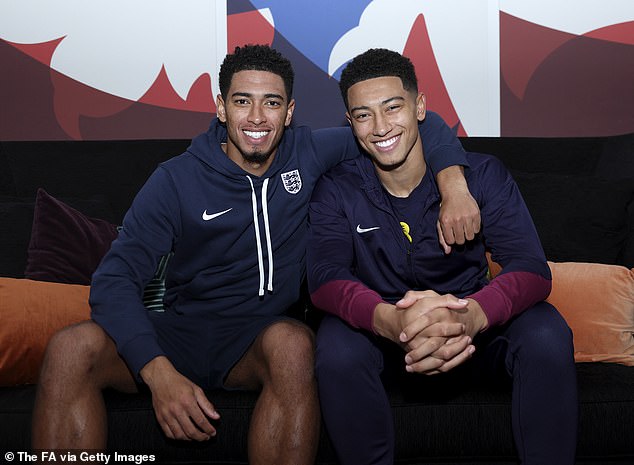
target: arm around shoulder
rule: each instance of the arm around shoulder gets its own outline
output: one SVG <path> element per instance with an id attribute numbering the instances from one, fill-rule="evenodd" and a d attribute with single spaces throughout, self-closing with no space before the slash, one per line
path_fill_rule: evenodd
<path id="1" fill-rule="evenodd" d="M 463 244 L 467 241 L 472 240 L 480 230 L 481 221 L 479 208 L 471 194 L 464 175 L 464 167 L 469 165 L 465 152 L 458 138 L 442 119 L 437 114 L 428 111 L 425 119 L 419 126 L 426 162 L 435 176 L 442 202 L 438 226 L 439 241 L 446 253 L 450 253 L 452 244 Z"/>

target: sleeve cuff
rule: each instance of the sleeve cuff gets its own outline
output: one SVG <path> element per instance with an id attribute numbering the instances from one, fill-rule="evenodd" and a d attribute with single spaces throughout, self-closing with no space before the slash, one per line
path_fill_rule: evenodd
<path id="1" fill-rule="evenodd" d="M 143 381 L 139 374 L 141 369 L 149 362 L 153 359 L 157 357 L 165 354 L 159 345 L 154 335 L 147 334 L 137 337 L 120 349 L 120 354 L 125 361 L 137 381 L 142 383 Z"/>
<path id="2" fill-rule="evenodd" d="M 507 308 L 508 304 L 506 297 L 497 289 L 490 287 L 484 287 L 479 291 L 466 297 L 475 300 L 479 304 L 486 316 L 488 321 L 488 328 L 502 324 L 506 320 L 504 312 L 498 310 Z"/>
<path id="3" fill-rule="evenodd" d="M 551 289 L 551 280 L 535 273 L 523 271 L 519 272 L 510 272 L 499 275 L 479 291 L 467 297 L 477 301 L 487 317 L 489 327 L 504 324 L 514 316 L 548 297 Z"/>
<path id="4" fill-rule="evenodd" d="M 354 327 L 374 332 L 373 321 L 374 311 L 378 303 L 383 302 L 383 300 L 379 294 L 360 283 L 355 281 L 343 280 L 335 280 L 327 283 L 319 287 L 316 291 L 311 294 L 311 299 L 314 305 L 321 309 L 339 317 Z"/>

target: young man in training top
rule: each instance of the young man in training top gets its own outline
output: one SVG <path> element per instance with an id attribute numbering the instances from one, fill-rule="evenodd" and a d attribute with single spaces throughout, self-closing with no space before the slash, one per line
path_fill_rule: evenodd
<path id="1" fill-rule="evenodd" d="M 342 72 L 340 86 L 350 124 L 366 155 L 342 163 L 324 175 L 315 187 L 309 209 L 308 282 L 313 304 L 327 312 L 317 333 L 316 370 L 323 419 L 341 464 L 393 464 L 395 435 L 392 413 L 381 377 L 384 370 L 397 369 L 408 383 L 416 373 L 441 376 L 452 369 L 465 372 L 458 383 L 470 383 L 469 373 L 512 382 L 512 427 L 521 464 L 573 465 L 575 455 L 577 423 L 577 395 L 571 331 L 556 310 L 544 300 L 551 290 L 551 276 L 537 233 L 515 182 L 500 161 L 491 156 L 468 153 L 465 175 L 470 190 L 481 209 L 482 231 L 474 240 L 446 255 L 436 240 L 436 226 L 442 204 L 424 134 L 418 123 L 426 117 L 425 96 L 418 91 L 414 67 L 408 59 L 393 51 L 374 48 L 354 58 Z M 488 281 L 486 249 L 504 269 L 495 279 Z"/>

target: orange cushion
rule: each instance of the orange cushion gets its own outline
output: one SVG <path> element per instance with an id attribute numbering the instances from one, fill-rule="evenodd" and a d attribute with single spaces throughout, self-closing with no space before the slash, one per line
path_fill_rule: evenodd
<path id="1" fill-rule="evenodd" d="M 552 291 L 546 300 L 557 308 L 573 331 L 576 362 L 611 362 L 634 366 L 634 269 L 630 270 L 623 266 L 577 262 L 549 262 L 552 275 Z M 487 251 L 490 277 L 495 277 L 502 269 L 500 265 L 493 261 Z"/>
<path id="2" fill-rule="evenodd" d="M 575 351 L 575 360 L 579 362 L 592 362 L 596 361 L 620 363 L 634 367 L 634 271 L 621 266 L 590 263 L 580 263 L 570 262 L 558 263 L 548 262 L 553 276 L 552 291 L 547 301 L 557 308 L 573 331 Z"/>
<path id="3" fill-rule="evenodd" d="M 88 302 L 89 286 L 35 281 L 26 279 L 0 278 L 0 386 L 5 386 L 37 382 L 40 368 L 46 346 L 54 332 L 66 326 L 90 318 L 90 308 Z"/>

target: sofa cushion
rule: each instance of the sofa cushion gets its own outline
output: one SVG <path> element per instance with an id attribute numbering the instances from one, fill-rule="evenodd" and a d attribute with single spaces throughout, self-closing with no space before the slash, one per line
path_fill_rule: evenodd
<path id="1" fill-rule="evenodd" d="M 2 254 L 0 254 L 0 276 L 7 277 L 23 278 L 27 262 L 27 251 L 30 241 L 36 200 L 36 196 L 23 197 L 11 195 L 0 195 L 0 236 L 2 240 Z M 111 208 L 103 196 L 94 195 L 88 198 L 64 197 L 56 197 L 57 199 L 87 215 L 102 218 L 112 216 Z"/>
<path id="2" fill-rule="evenodd" d="M 28 251 L 28 262 L 25 277 L 36 280 L 72 284 L 89 284 L 93 273 L 119 232 L 119 228 L 104 220 L 86 216 L 60 200 L 55 198 L 40 188 L 35 205 L 35 215 L 30 211 L 33 218 L 32 237 Z M 168 264 L 173 252 L 164 256 L 159 260 L 155 274 L 145 287 L 143 297 L 144 304 L 148 310 L 157 311 L 163 310 L 163 298 L 165 291 L 165 281 Z M 28 214 L 23 216 L 28 219 Z"/>
<path id="3" fill-rule="evenodd" d="M 30 241 L 27 253 L 27 263 L 24 276 L 30 279 L 63 283 L 88 285 L 97 266 L 117 235 L 117 227 L 104 220 L 90 217 L 48 194 L 45 190 L 39 189 L 37 193 Z"/>
<path id="4" fill-rule="evenodd" d="M 30 383 L 36 383 L 45 348 L 53 333 L 66 326 L 89 318 L 90 310 L 88 303 L 89 287 L 85 286 L 35 281 L 26 279 L 0 278 L 0 350 L 0 386 Z"/>
<path id="5" fill-rule="evenodd" d="M 161 139 L 159 140 L 93 140 L 71 141 L 67 140 L 47 141 L 0 141 L 0 165 L 10 178 L 7 194 L 29 197 L 34 197 L 38 188 L 43 188 L 60 198 L 90 198 L 96 195 L 102 196 L 107 200 L 111 210 L 108 216 L 96 216 L 116 224 L 120 223 L 132 200 L 143 184 L 159 163 L 182 153 L 191 143 L 191 139 Z M 89 215 L 96 215 L 75 207 Z"/>
<path id="6" fill-rule="evenodd" d="M 33 217 L 34 205 L 34 199 L 11 196 L 0 196 L 0 236 L 2 239 L 2 252 L 0 255 L 0 276 L 19 278 L 24 276 L 24 271 L 26 264 L 27 250 L 30 238 Z"/>
<path id="7" fill-rule="evenodd" d="M 628 228 L 628 210 L 634 195 L 634 184 L 626 180 L 602 180 L 588 176 L 574 176 L 543 173 L 528 173 L 513 171 L 512 174 L 518 185 L 531 214 L 541 240 L 547 259 L 556 262 L 588 262 L 610 264 L 621 264 L 627 244 Z"/>
<path id="8" fill-rule="evenodd" d="M 572 262 L 556 263 L 548 261 L 552 276 L 552 289 L 547 301 L 557 308 L 573 331 L 576 362 L 611 362 L 634 366 L 634 269 L 630 270 L 622 266 L 601 264 Z M 487 251 L 487 258 L 489 265 L 489 275 L 492 279 L 499 274 L 502 268 L 499 264 L 491 260 L 491 256 Z"/>
<path id="9" fill-rule="evenodd" d="M 597 361 L 618 363 L 634 366 L 634 270 L 619 266 L 589 263 L 549 263 L 553 277 L 551 293 L 547 300 L 556 307 L 566 320 L 573 332 L 576 362 L 592 362 Z"/>

